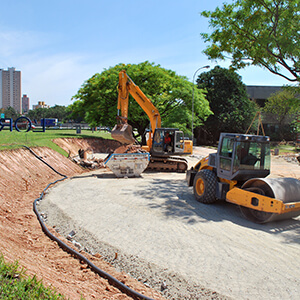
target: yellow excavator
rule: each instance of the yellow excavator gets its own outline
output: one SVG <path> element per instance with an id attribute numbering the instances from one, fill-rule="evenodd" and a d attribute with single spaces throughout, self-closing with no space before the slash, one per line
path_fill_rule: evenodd
<path id="1" fill-rule="evenodd" d="M 150 160 L 148 168 L 152 170 L 167 171 L 185 172 L 188 165 L 186 159 L 177 156 L 191 154 L 193 148 L 192 141 L 184 139 L 184 133 L 177 128 L 161 128 L 161 117 L 159 111 L 127 74 L 125 70 L 123 70 L 119 73 L 118 96 L 118 107 L 117 124 L 113 129 L 111 133 L 112 138 L 119 141 L 123 144 L 133 144 L 137 142 L 133 136 L 132 127 L 128 123 L 128 115 L 129 93 L 145 112 L 150 120 L 151 128 L 148 134 L 147 144 L 141 148 L 150 153 Z"/>
<path id="2" fill-rule="evenodd" d="M 248 219 L 254 222 L 263 223 L 274 221 L 280 219 L 286 219 L 296 217 L 300 215 L 300 180 L 293 178 L 266 178 L 270 173 L 270 140 L 268 136 L 253 135 L 245 134 L 221 133 L 219 140 L 217 153 L 214 153 L 202 159 L 186 173 L 186 178 L 189 186 L 193 186 L 193 190 L 196 200 L 202 203 L 207 204 L 213 203 L 218 200 L 225 200 L 240 206 L 242 214 Z"/>

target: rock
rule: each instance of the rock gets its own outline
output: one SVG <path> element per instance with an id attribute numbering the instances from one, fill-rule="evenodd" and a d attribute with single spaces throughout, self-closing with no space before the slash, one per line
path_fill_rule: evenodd
<path id="1" fill-rule="evenodd" d="M 167 290 L 167 286 L 166 282 L 162 282 L 161 285 L 161 291 L 165 290 L 166 288 Z"/>
<path id="2" fill-rule="evenodd" d="M 68 240 L 72 240 L 75 235 L 76 234 L 74 230 L 73 230 L 68 234 L 67 238 Z"/>
<path id="3" fill-rule="evenodd" d="M 72 243 L 76 248 L 81 249 L 82 247 L 82 245 L 78 242 L 74 240 L 73 239 Z"/>

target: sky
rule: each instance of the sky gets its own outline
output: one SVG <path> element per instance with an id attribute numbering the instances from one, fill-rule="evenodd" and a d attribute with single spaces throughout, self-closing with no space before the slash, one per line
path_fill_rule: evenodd
<path id="1" fill-rule="evenodd" d="M 208 65 L 213 68 L 217 65 L 224 67 L 229 67 L 229 61 L 209 61 L 203 51 L 207 46 L 199 34 L 203 32 L 210 32 L 208 20 L 200 15 L 201 11 L 206 10 L 214 11 L 217 6 L 221 7 L 223 2 L 231 3 L 231 0 L 146 0 L 116 0 L 112 1 L 104 0 L 53 0 L 49 1 L 33 0 L 16 0 L 10 1 L 0 0 L 1 7 L 0 30 L 0 69 L 14 67 L 22 72 L 22 94 L 27 94 L 30 99 L 30 106 L 42 101 L 51 106 L 73 104 L 71 98 L 75 95 L 84 82 L 95 74 L 103 71 L 120 63 L 129 64 L 136 64 L 147 61 L 168 69 L 175 71 L 177 75 L 186 76 L 191 82 L 202 72 L 210 69 L 197 70 L 202 67 Z M 289 84 L 286 80 L 258 67 L 250 67 L 238 72 L 245 85 L 280 85 Z"/>

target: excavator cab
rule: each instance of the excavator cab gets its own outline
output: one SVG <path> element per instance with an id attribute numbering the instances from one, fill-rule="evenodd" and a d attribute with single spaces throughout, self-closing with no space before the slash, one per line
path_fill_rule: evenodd
<path id="1" fill-rule="evenodd" d="M 156 128 L 153 137 L 152 147 L 150 151 L 152 155 L 166 156 L 175 155 L 179 155 L 184 153 L 184 136 L 183 132 L 176 128 Z"/>

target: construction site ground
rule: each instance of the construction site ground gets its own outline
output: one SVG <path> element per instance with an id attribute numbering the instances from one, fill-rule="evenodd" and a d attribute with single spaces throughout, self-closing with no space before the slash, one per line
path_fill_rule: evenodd
<path id="1" fill-rule="evenodd" d="M 87 172 L 61 155 L 48 148 L 37 148 L 33 150 L 54 168 L 70 178 L 52 187 L 37 207 L 51 231 L 85 255 L 95 264 L 133 289 L 154 299 L 298 299 L 300 292 L 300 218 L 259 225 L 244 219 L 237 206 L 224 202 L 208 205 L 198 203 L 194 199 L 191 187 L 186 187 L 185 174 L 144 172 L 140 178 L 116 178 L 107 168 Z M 80 299 L 81 294 L 86 299 L 125 299 L 129 298 L 61 249 L 43 233 L 32 209 L 32 203 L 49 183 L 61 178 L 25 149 L 0 152 L 0 229 L 1 233 L 0 250 L 8 261 L 18 260 L 30 275 L 36 274 L 47 285 L 52 285 L 61 293 L 72 299 Z M 272 177 L 292 177 L 300 179 L 300 165 L 291 158 L 272 156 Z M 98 151 L 89 144 L 73 139 L 56 141 L 59 145 L 69 151 L 70 155 L 75 155 L 79 148 L 90 147 L 93 156 Z M 213 151 L 203 147 L 195 147 L 193 156 L 187 157 L 190 167 L 202 157 Z M 71 232 L 72 242 L 65 239 Z"/>

